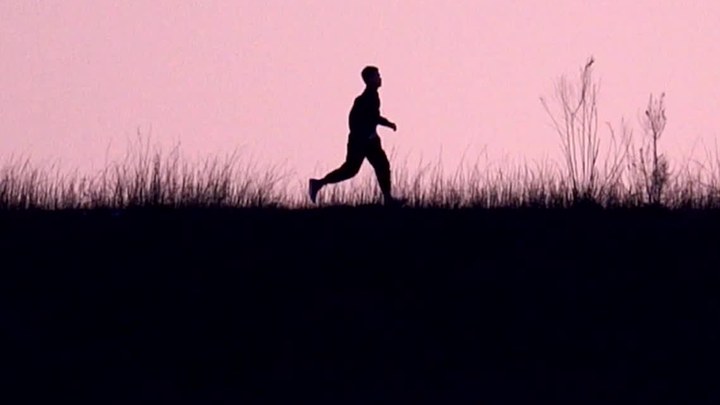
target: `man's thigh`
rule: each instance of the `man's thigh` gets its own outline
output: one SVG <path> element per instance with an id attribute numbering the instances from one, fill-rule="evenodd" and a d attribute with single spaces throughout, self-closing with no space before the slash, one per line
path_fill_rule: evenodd
<path id="1" fill-rule="evenodd" d="M 368 149 L 368 141 L 361 138 L 351 135 L 348 139 L 346 149 L 346 162 L 351 164 L 355 164 L 359 165 L 366 157 Z"/>
<path id="2" fill-rule="evenodd" d="M 384 168 L 389 166 L 389 161 L 385 152 L 382 148 L 382 145 L 379 137 L 374 137 L 368 141 L 368 143 L 365 149 L 365 156 L 371 164 L 375 167 Z"/>

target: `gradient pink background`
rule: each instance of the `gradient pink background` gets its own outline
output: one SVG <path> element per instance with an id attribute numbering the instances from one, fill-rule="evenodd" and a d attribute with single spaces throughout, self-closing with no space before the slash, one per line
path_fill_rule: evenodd
<path id="1" fill-rule="evenodd" d="M 102 168 L 106 157 L 122 156 L 138 130 L 166 147 L 179 143 L 186 156 L 208 156 L 239 148 L 259 159 L 293 169 L 299 184 L 340 164 L 345 152 L 348 112 L 354 98 L 363 88 L 359 72 L 366 63 L 379 66 L 385 84 L 380 90 L 383 114 L 398 124 L 398 133 L 379 128 L 386 149 L 395 153 L 394 165 L 441 158 L 450 171 L 465 152 L 467 159 L 560 159 L 559 141 L 538 98 L 551 95 L 560 74 L 575 76 L 589 56 L 595 56 L 595 76 L 600 82 L 600 132 L 606 136 L 605 120 L 617 125 L 624 115 L 640 134 L 637 116 L 644 110 L 650 93 L 666 92 L 668 124 L 660 146 L 673 158 L 687 157 L 696 141 L 712 145 L 718 135 L 716 113 L 720 100 L 720 1 L 585 1 L 573 0 L 533 1 L 269 0 L 224 1 L 110 0 L 5 0 L 0 3 L 0 162 L 12 154 L 30 156 L 37 162 L 60 161 L 65 167 Z"/>

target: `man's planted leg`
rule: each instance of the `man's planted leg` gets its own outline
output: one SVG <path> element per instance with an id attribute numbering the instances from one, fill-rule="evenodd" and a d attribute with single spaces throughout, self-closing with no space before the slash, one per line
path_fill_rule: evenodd
<path id="1" fill-rule="evenodd" d="M 386 203 L 392 202 L 394 199 L 391 192 L 391 173 L 390 164 L 386 154 L 382 148 L 379 138 L 376 139 L 369 150 L 367 156 L 368 160 L 373 167 L 378 181 L 379 186 L 383 195 L 384 201 Z"/>

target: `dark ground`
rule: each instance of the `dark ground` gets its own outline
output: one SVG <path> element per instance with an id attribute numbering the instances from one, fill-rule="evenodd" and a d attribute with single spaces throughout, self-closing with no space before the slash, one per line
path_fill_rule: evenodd
<path id="1" fill-rule="evenodd" d="M 126 212 L 0 213 L 0 332 L 3 338 L 1 403 L 118 403 L 196 404 L 317 403 L 348 404 L 393 403 L 483 404 L 538 403 L 606 404 L 669 401 L 682 404 L 717 403 L 720 387 L 716 349 L 720 340 L 720 212 L 525 210 L 397 210 L 368 207 L 296 211 L 267 210 Z"/>

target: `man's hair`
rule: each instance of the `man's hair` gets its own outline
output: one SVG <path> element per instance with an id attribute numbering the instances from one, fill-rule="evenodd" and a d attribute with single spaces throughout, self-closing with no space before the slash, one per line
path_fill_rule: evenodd
<path id="1" fill-rule="evenodd" d="M 371 75 L 375 74 L 378 72 L 378 68 L 375 66 L 369 65 L 364 67 L 361 73 L 362 78 L 363 80 L 366 84 L 369 82 Z"/>

